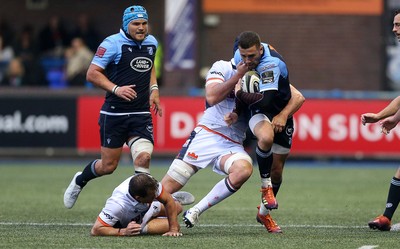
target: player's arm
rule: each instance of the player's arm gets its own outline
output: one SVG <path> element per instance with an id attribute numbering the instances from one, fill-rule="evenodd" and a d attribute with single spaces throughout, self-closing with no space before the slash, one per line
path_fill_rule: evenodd
<path id="1" fill-rule="evenodd" d="M 294 86 L 290 85 L 291 93 L 291 98 L 286 106 L 282 109 L 280 113 L 273 117 L 271 123 L 275 132 L 281 132 L 284 128 L 286 126 L 287 120 L 290 117 L 297 111 L 299 110 L 303 103 L 304 103 L 305 99 L 301 92 L 297 90 Z"/>
<path id="2" fill-rule="evenodd" d="M 151 71 L 150 84 L 150 107 L 152 107 L 154 112 L 160 116 L 161 118 L 162 114 L 162 111 L 160 103 L 159 93 L 159 89 L 157 84 L 156 71 L 156 67 L 153 67 Z"/>
<path id="3" fill-rule="evenodd" d="M 159 201 L 164 205 L 169 225 L 169 231 L 166 233 L 162 235 L 165 236 L 181 236 L 182 234 L 180 231 L 180 226 L 177 219 L 177 209 L 176 204 L 171 194 L 164 190 L 163 190 L 157 199 Z"/>
<path id="4" fill-rule="evenodd" d="M 380 112 L 376 113 L 365 113 L 361 115 L 361 121 L 364 126 L 367 123 L 374 123 L 378 121 L 393 115 L 400 109 L 400 95 L 393 100 L 383 109 Z"/>
<path id="5" fill-rule="evenodd" d="M 92 63 L 89 67 L 86 77 L 89 82 L 102 89 L 118 96 L 119 97 L 128 101 L 135 99 L 137 94 L 136 93 L 133 88 L 136 85 L 118 86 L 112 82 L 107 78 L 105 74 L 105 70 L 99 66 Z"/>
<path id="6" fill-rule="evenodd" d="M 273 100 L 276 96 L 278 92 L 277 90 L 267 90 L 260 93 L 249 93 L 242 91 L 244 90 L 240 90 L 236 92 L 236 97 L 242 102 L 246 105 L 250 106 L 251 108 L 262 109 L 266 108 L 271 104 Z"/>
<path id="7" fill-rule="evenodd" d="M 205 94 L 206 100 L 208 104 L 213 105 L 217 104 L 226 98 L 232 91 L 235 87 L 236 83 L 242 78 L 247 71 L 248 70 L 244 63 L 240 62 L 237 66 L 237 70 L 235 74 L 230 78 L 224 82 L 222 83 L 215 82 L 208 84 L 206 84 L 205 90 Z"/>
<path id="8" fill-rule="evenodd" d="M 392 129 L 396 127 L 400 120 L 400 108 L 394 115 L 387 118 L 386 118 L 380 122 L 380 124 L 382 128 L 382 133 L 386 134 L 390 134 L 389 133 Z"/>
<path id="9" fill-rule="evenodd" d="M 132 236 L 139 235 L 141 231 L 141 225 L 136 223 L 135 221 L 130 222 L 126 228 L 115 228 L 111 226 L 103 221 L 102 221 L 100 217 L 98 217 L 96 221 L 91 230 L 91 235 L 94 236 Z"/>

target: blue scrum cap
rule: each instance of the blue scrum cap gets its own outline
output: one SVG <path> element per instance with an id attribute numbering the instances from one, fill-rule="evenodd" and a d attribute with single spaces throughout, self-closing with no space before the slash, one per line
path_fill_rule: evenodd
<path id="1" fill-rule="evenodd" d="M 126 32 L 128 32 L 128 25 L 131 21 L 139 19 L 143 19 L 147 21 L 148 19 L 148 15 L 146 10 L 144 7 L 137 5 L 133 5 L 135 6 L 131 6 L 125 9 L 123 16 L 122 25 L 123 30 Z"/>

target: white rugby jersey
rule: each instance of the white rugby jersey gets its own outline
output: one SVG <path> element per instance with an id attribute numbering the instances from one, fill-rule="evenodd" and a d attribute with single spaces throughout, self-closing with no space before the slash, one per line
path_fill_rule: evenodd
<path id="1" fill-rule="evenodd" d="M 141 203 L 134 199 L 129 193 L 129 182 L 132 177 L 131 176 L 114 189 L 112 195 L 106 202 L 105 206 L 97 218 L 105 225 L 120 227 L 126 227 L 131 221 L 135 221 L 139 224 L 142 223 L 143 217 L 149 209 L 151 204 Z M 161 183 L 158 183 L 158 190 L 156 194 L 156 199 L 160 196 L 163 190 Z"/>
<path id="2" fill-rule="evenodd" d="M 224 120 L 224 115 L 232 112 L 235 107 L 235 100 L 234 89 L 231 94 L 225 99 L 219 103 L 213 106 L 207 108 L 199 122 L 199 125 L 203 125 L 217 132 L 222 134 L 239 143 L 242 144 L 245 137 L 245 132 L 247 128 L 247 123 L 242 114 L 236 123 L 228 127 Z M 206 77 L 206 86 L 211 83 L 217 83 L 222 84 L 226 81 L 230 79 L 236 72 L 235 67 L 230 61 L 225 61 L 221 60 L 214 63 L 208 73 Z"/>

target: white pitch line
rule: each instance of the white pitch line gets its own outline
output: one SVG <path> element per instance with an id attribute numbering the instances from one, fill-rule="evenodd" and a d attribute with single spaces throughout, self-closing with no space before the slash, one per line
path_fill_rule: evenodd
<path id="1" fill-rule="evenodd" d="M 0 225 L 17 226 L 17 225 L 32 226 L 91 226 L 94 224 L 90 223 L 48 223 L 26 222 L 0 222 Z M 362 228 L 366 228 L 369 226 L 346 226 L 324 225 L 280 225 L 281 227 L 292 228 L 330 228 L 335 229 L 342 228 L 357 229 Z M 256 227 L 262 227 L 261 225 L 257 224 L 205 224 L 199 223 L 198 226 L 201 227 Z"/>
<path id="2" fill-rule="evenodd" d="M 379 247 L 378 245 L 365 245 L 358 248 L 359 249 L 373 249 Z"/>

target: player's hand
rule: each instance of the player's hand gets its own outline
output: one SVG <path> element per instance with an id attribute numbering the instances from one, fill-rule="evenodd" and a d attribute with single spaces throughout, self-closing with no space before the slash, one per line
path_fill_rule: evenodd
<path id="1" fill-rule="evenodd" d="M 133 221 L 128 224 L 128 225 L 125 229 L 121 229 L 121 235 L 126 236 L 132 236 L 139 235 L 141 230 L 141 225 L 136 223 L 137 222 Z"/>
<path id="2" fill-rule="evenodd" d="M 375 113 L 366 113 L 361 115 L 361 122 L 364 126 L 367 123 L 375 123 L 380 120 L 379 119 Z"/>
<path id="3" fill-rule="evenodd" d="M 391 116 L 379 122 L 379 123 L 381 126 L 381 132 L 386 135 L 390 133 L 390 131 L 399 123 L 395 121 L 394 121 L 392 117 L 393 116 Z"/>
<path id="4" fill-rule="evenodd" d="M 170 231 L 165 233 L 161 236 L 166 236 L 179 237 L 184 235 L 180 232 L 178 231 L 176 231 L 178 232 L 174 231 Z"/>
<path id="5" fill-rule="evenodd" d="M 162 109 L 160 104 L 159 91 L 157 90 L 152 90 L 150 96 L 150 105 L 152 109 L 152 110 L 156 115 L 158 114 L 161 118 L 162 116 Z"/>
<path id="6" fill-rule="evenodd" d="M 230 113 L 229 113 L 225 115 L 224 116 L 224 120 L 228 126 L 230 126 L 234 123 L 237 122 L 238 118 L 238 117 L 237 113 L 233 112 L 232 112 Z"/>
<path id="7" fill-rule="evenodd" d="M 134 87 L 136 87 L 136 85 L 128 85 L 126 86 L 122 86 L 118 87 L 114 94 L 119 97 L 127 101 L 131 101 L 137 98 L 137 94 L 135 90 L 134 91 Z"/>
<path id="8" fill-rule="evenodd" d="M 248 68 L 244 63 L 242 60 L 236 67 L 237 71 L 237 73 L 240 78 L 244 76 L 248 70 Z"/>
<path id="9" fill-rule="evenodd" d="M 287 116 L 284 115 L 280 113 L 274 117 L 273 118 L 271 122 L 272 127 L 275 133 L 279 133 L 283 131 L 286 125 L 287 121 Z"/>

